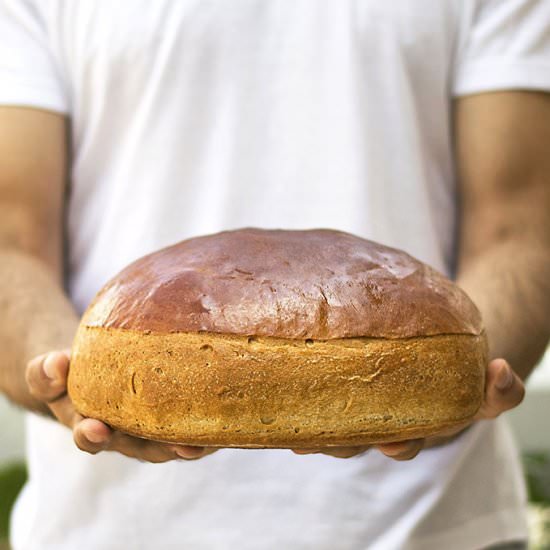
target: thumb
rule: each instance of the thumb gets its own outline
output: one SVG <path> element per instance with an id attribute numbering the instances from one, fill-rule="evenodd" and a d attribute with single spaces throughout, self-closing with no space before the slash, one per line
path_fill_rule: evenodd
<path id="1" fill-rule="evenodd" d="M 495 418 L 505 411 L 512 409 L 519 405 L 523 400 L 525 393 L 525 388 L 523 382 L 513 370 L 506 360 L 499 358 L 491 361 L 488 366 L 484 401 L 475 419 L 484 419 Z"/>
<path id="2" fill-rule="evenodd" d="M 28 362 L 25 374 L 27 384 L 31 395 L 43 402 L 48 403 L 57 399 L 66 392 L 70 355 L 70 350 L 61 350 L 43 354 L 32 359 Z"/>

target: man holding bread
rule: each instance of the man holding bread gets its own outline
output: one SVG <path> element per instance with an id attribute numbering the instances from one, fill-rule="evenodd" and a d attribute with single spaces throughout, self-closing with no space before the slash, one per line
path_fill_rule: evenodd
<path id="1" fill-rule="evenodd" d="M 518 456 L 502 413 L 521 403 L 523 383 L 547 347 L 550 306 L 550 72 L 550 5 L 542 0 L 425 0 L 421 2 L 242 0 L 80 1 L 0 0 L 0 340 L 5 357 L 0 366 L 0 390 L 26 410 L 29 478 L 11 517 L 13 550 L 196 548 L 215 549 L 465 549 L 526 547 L 525 492 Z M 368 446 L 260 450 L 222 449 L 155 442 L 118 431 L 97 419 L 80 416 L 66 392 L 72 343 L 80 316 L 103 284 L 133 260 L 183 239 L 249 226 L 287 229 L 334 228 L 400 249 L 456 280 L 480 309 L 489 343 L 484 401 L 474 421 L 427 438 Z"/>

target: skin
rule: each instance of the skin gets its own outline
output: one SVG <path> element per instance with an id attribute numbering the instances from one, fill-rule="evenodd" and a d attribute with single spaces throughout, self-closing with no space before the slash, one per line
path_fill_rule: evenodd
<path id="1" fill-rule="evenodd" d="M 523 382 L 543 353 L 549 337 L 550 288 L 550 158 L 542 145 L 550 142 L 550 95 L 530 92 L 505 92 L 474 95 L 458 100 L 455 105 L 455 137 L 461 208 L 457 280 L 481 309 L 489 339 L 491 359 L 487 367 L 486 397 L 475 421 L 492 419 L 521 403 L 524 393 Z M 30 109 L 0 108 L 0 264 L 7 267 L 0 273 L 0 300 L 9 313 L 0 320 L 0 342 L 5 356 L 0 368 L 0 389 L 15 402 L 28 409 L 50 415 L 72 430 L 76 445 L 85 452 L 113 451 L 148 462 L 163 462 L 175 459 L 197 460 L 215 450 L 147 441 L 116 432 L 98 420 L 81 417 L 74 409 L 65 389 L 70 361 L 70 345 L 79 319 L 62 290 L 62 217 L 67 174 L 67 121 L 57 114 Z M 410 460 L 424 448 L 445 444 L 469 427 L 464 425 L 428 439 L 386 444 L 375 448 L 394 460 Z M 297 454 L 322 453 L 345 459 L 368 451 L 368 446 L 331 449 L 295 449 Z"/>

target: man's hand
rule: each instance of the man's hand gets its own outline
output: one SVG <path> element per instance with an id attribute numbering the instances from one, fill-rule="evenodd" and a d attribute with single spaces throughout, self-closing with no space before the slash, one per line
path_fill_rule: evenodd
<path id="1" fill-rule="evenodd" d="M 508 363 L 503 359 L 495 359 L 488 364 L 484 402 L 473 421 L 494 419 L 504 412 L 514 408 L 520 404 L 523 399 L 525 391 L 523 382 L 514 372 Z M 423 449 L 440 445 L 450 442 L 459 434 L 470 426 L 474 422 L 468 422 L 445 431 L 431 437 L 377 445 L 373 446 L 390 458 L 400 461 L 413 459 Z M 298 454 L 306 454 L 319 453 L 341 458 L 349 458 L 367 451 L 372 446 L 364 446 L 360 447 L 344 447 L 321 449 L 297 449 L 293 451 Z"/>
<path id="2" fill-rule="evenodd" d="M 194 460 L 212 453 L 217 449 L 212 449 L 156 442 L 131 436 L 112 429 L 101 421 L 81 416 L 75 409 L 67 393 L 67 381 L 70 359 L 70 350 L 64 350 L 41 355 L 29 361 L 26 371 L 26 379 L 31 394 L 40 401 L 44 402 L 59 422 L 72 430 L 75 443 L 81 450 L 93 454 L 103 451 L 116 451 L 126 456 L 153 463 L 160 463 L 176 459 Z"/>

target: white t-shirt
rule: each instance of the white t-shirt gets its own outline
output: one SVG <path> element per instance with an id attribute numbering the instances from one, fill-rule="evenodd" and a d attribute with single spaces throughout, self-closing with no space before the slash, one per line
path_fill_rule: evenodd
<path id="1" fill-rule="evenodd" d="M 72 128 L 72 180 L 68 206 L 68 292 L 80 313 L 107 279 L 139 256 L 187 237 L 243 226 L 294 228 L 330 227 L 347 231 L 403 249 L 449 275 L 453 274 L 456 194 L 451 145 L 451 97 L 500 88 L 550 89 L 550 3 L 546 0 L 269 0 L 0 0 L 0 103 L 34 106 L 69 114 Z M 394 462 L 374 450 L 346 461 L 321 455 L 298 456 L 288 451 L 223 450 L 198 461 L 150 465 L 112 453 L 89 456 L 75 448 L 70 431 L 48 419 L 27 416 L 30 478 L 16 505 L 11 538 L 15 550 L 283 549 L 469 550 L 496 542 L 526 537 L 525 494 L 516 450 L 503 420 L 480 423 L 448 446 L 426 450 L 411 462 Z"/>

